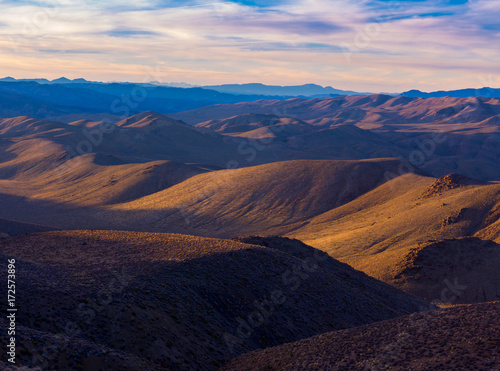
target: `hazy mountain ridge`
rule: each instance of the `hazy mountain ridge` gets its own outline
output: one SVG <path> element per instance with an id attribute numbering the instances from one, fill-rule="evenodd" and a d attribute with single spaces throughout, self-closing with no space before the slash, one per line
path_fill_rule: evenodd
<path id="1" fill-rule="evenodd" d="M 400 94 L 401 96 L 412 97 L 420 97 L 424 98 L 437 97 L 443 97 L 447 96 L 456 97 L 473 97 L 500 98 L 500 89 L 496 88 L 485 87 L 473 89 L 475 88 L 453 90 L 446 91 L 442 90 L 433 92 L 424 92 L 417 90 L 411 90 Z"/>
<path id="2" fill-rule="evenodd" d="M 227 93 L 242 95 L 247 94 L 255 94 L 273 96 L 300 96 L 304 97 L 338 95 L 365 95 L 368 93 L 358 93 L 358 92 L 335 89 L 329 86 L 324 87 L 314 84 L 307 84 L 295 86 L 278 86 L 266 85 L 258 83 L 251 83 L 247 84 L 234 84 L 214 85 L 202 86 L 205 88 Z"/>
<path id="3" fill-rule="evenodd" d="M 83 81 L 78 82 L 62 80 L 50 83 L 39 82 L 31 80 L 17 81 L 0 81 L 0 93 L 13 94 L 8 98 L 14 103 L 4 107 L 0 112 L 0 117 L 11 117 L 30 113 L 29 108 L 24 111 L 24 105 L 29 104 L 35 106 L 30 110 L 35 118 L 43 118 L 60 115 L 90 113 L 109 113 L 126 117 L 143 111 L 152 110 L 162 113 L 176 112 L 214 104 L 239 102 L 270 98 L 264 95 L 234 95 L 201 88 L 184 88 L 147 84 L 121 83 L 98 83 Z M 273 96 L 272 99 L 286 99 L 289 97 L 279 97 Z M 18 109 L 14 110 L 15 105 L 23 106 Z"/>
<path id="4" fill-rule="evenodd" d="M 318 125 L 346 123 L 353 123 L 360 127 L 372 125 L 368 128 L 375 130 L 382 130 L 410 124 L 431 124 L 435 127 L 440 124 L 452 123 L 468 125 L 471 121 L 479 122 L 500 114 L 499 100 L 495 98 L 471 97 L 466 98 L 454 97 L 423 98 L 415 97 L 396 97 L 378 94 L 379 95 L 347 96 L 320 99 L 311 99 L 295 98 L 284 101 L 268 100 L 227 104 L 205 107 L 190 111 L 174 113 L 170 115 L 193 125 L 211 120 L 218 120 L 246 114 L 272 114 L 282 117 L 291 117 Z M 416 125 L 408 127 L 417 129 Z M 429 129 L 424 125 L 424 129 Z"/>

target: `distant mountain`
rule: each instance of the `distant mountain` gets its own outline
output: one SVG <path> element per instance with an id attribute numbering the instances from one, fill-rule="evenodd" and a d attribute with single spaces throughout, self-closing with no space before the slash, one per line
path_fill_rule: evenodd
<path id="1" fill-rule="evenodd" d="M 42 84 L 32 81 L 18 81 L 14 82 L 0 82 L 0 92 L 12 94 L 20 94 L 31 99 L 44 100 L 48 105 L 71 106 L 74 112 L 66 112 L 69 113 L 86 113 L 91 109 L 93 113 L 102 112 L 107 112 L 111 111 L 111 104 L 117 97 L 108 94 L 96 92 L 85 88 L 81 88 L 79 83 L 77 88 L 70 88 L 71 84 Z M 26 100 L 21 97 L 21 104 Z M 26 115 L 26 113 L 21 112 L 21 114 Z"/>
<path id="2" fill-rule="evenodd" d="M 63 77 L 57 79 L 49 80 L 44 78 L 24 79 L 17 79 L 10 77 L 6 77 L 4 78 L 0 78 L 0 81 L 7 82 L 36 82 L 40 84 L 62 84 L 73 83 L 77 84 L 80 83 L 84 83 L 91 82 L 82 78 L 73 79 L 73 80 Z M 92 82 L 95 83 L 101 83 L 99 82 Z"/>
<path id="3" fill-rule="evenodd" d="M 453 97 L 475 97 L 496 98 L 500 98 L 500 89 L 485 87 L 477 89 L 470 88 L 466 89 L 455 90 L 447 91 L 424 92 L 417 90 L 411 90 L 400 94 L 401 96 L 410 97 L 419 97 L 423 98 L 440 97 L 450 96 Z"/>
<path id="4" fill-rule="evenodd" d="M 64 78 L 54 80 L 20 81 L 8 77 L 0 80 L 0 94 L 8 97 L 10 104 L 0 105 L 0 117 L 12 117 L 26 115 L 41 118 L 73 114 L 106 113 L 116 115 L 125 118 L 133 114 L 151 110 L 161 113 L 177 112 L 217 104 L 245 102 L 263 99 L 271 99 L 285 100 L 290 96 L 275 97 L 256 95 L 236 95 L 199 88 L 180 88 L 147 84 L 121 83 L 101 83 L 89 82 L 83 79 L 71 80 Z"/>
<path id="5" fill-rule="evenodd" d="M 23 115 L 42 118 L 67 115 L 77 112 L 84 115 L 95 114 L 99 112 L 87 107 L 75 107 L 70 104 L 66 105 L 51 101 L 17 93 L 11 90 L 2 90 L 0 87 L 0 117 L 15 117 Z"/>
<path id="6" fill-rule="evenodd" d="M 311 99 L 295 98 L 284 101 L 280 100 L 262 100 L 204 107 L 192 111 L 175 113 L 170 116 L 193 125 L 210 120 L 225 119 L 235 116 L 251 113 L 256 114 L 274 114 L 281 117 L 291 117 L 317 125 L 352 124 L 362 128 L 377 129 L 399 129 L 401 125 L 412 125 L 417 130 L 422 130 L 422 124 L 459 122 L 463 125 L 462 129 L 469 128 L 471 123 L 477 123 L 500 114 L 500 105 L 498 99 L 449 97 L 422 99 L 407 97 L 394 97 L 387 95 L 378 94 L 363 96 L 343 96 L 324 99 Z"/>
<path id="7" fill-rule="evenodd" d="M 65 77 L 61 77 L 56 79 L 50 80 L 43 78 L 38 78 L 18 79 L 8 76 L 10 77 L 0 78 L 0 82 L 36 82 L 40 84 L 82 84 L 86 83 L 101 84 L 108 84 L 114 82 L 107 82 L 93 81 L 87 80 L 83 78 L 69 79 Z M 157 81 L 152 81 L 147 83 L 138 83 L 138 85 L 163 86 L 185 88 L 200 87 L 200 85 L 194 85 L 182 82 L 178 83 L 172 82 L 165 83 Z"/>
<path id="8" fill-rule="evenodd" d="M 175 83 L 177 82 L 167 82 L 165 83 L 156 81 L 152 81 L 147 84 L 153 85 L 166 86 L 172 87 L 187 88 L 200 87 L 200 85 L 195 85 L 187 83 L 181 82 Z"/>
<path id="9" fill-rule="evenodd" d="M 39 84 L 46 85 L 63 84 L 80 85 L 85 84 L 87 89 L 93 86 L 98 90 L 98 86 L 108 86 L 112 85 L 154 87 L 175 88 L 191 89 L 195 88 L 214 91 L 233 95 L 244 96 L 253 96 L 252 101 L 257 97 L 265 99 L 284 99 L 292 97 L 315 98 L 328 98 L 340 96 L 361 95 L 369 95 L 374 93 L 345 90 L 337 89 L 330 86 L 325 87 L 315 84 L 308 84 L 287 86 L 271 85 L 267 85 L 260 83 L 234 84 L 208 85 L 203 86 L 180 82 L 165 82 L 153 81 L 146 83 L 120 82 L 108 82 L 90 81 L 83 78 L 71 79 L 64 77 L 51 80 L 44 78 L 34 78 L 18 79 L 8 76 L 9 77 L 0 78 L 0 82 L 35 82 Z M 443 90 L 431 92 L 425 92 L 414 89 L 398 94 L 380 93 L 384 95 L 396 96 L 430 98 L 435 97 L 473 97 L 500 98 L 500 89 L 487 87 L 477 89 L 471 88 L 447 91 Z"/>
<path id="10" fill-rule="evenodd" d="M 308 84 L 297 86 L 276 86 L 266 85 L 259 83 L 251 83 L 249 84 L 230 84 L 206 86 L 203 88 L 215 90 L 220 92 L 240 95 L 247 94 L 255 94 L 277 96 L 285 96 L 322 97 L 348 95 L 357 95 L 368 94 L 366 93 L 360 93 L 352 91 L 346 91 L 333 88 L 329 86 L 324 87 L 314 84 Z"/>

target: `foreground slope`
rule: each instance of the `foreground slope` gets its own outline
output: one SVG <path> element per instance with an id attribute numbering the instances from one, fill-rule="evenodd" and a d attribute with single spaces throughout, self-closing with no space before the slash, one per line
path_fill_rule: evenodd
<path id="1" fill-rule="evenodd" d="M 5 371 L 28 370 L 95 370 L 118 371 L 146 370 L 151 371 L 164 371 L 168 368 L 161 367 L 143 358 L 128 353 L 122 350 L 116 350 L 95 342 L 72 338 L 64 334 L 57 334 L 35 330 L 24 326 L 16 326 L 16 342 L 20 350 L 16 357 L 16 366 L 0 358 L 0 368 Z M 0 324 L 1 344 L 3 349 L 8 349 L 8 337 L 9 324 L 1 320 Z"/>
<path id="2" fill-rule="evenodd" d="M 106 349 L 136 357 L 167 369 L 214 369 L 235 356 L 253 350 L 297 340 L 320 333 L 364 324 L 391 318 L 430 308 L 425 302 L 365 275 L 298 241 L 280 238 L 268 239 L 240 239 L 249 243 L 178 235 L 104 231 L 72 231 L 68 232 L 49 232 L 4 239 L 0 239 L 0 251 L 4 259 L 15 258 L 18 290 L 23 293 L 16 301 L 19 306 L 18 325 L 44 333 L 49 343 L 54 344 L 53 334 L 59 334 L 65 348 L 81 344 L 100 351 L 87 354 L 78 351 L 73 359 L 81 365 L 89 364 L 89 357 L 99 359 Z M 24 351 L 19 356 L 20 364 L 54 369 L 57 359 L 36 357 Z M 18 345 L 18 350 L 37 351 L 29 345 L 37 340 L 35 332 L 32 338 L 23 336 Z"/>
<path id="3" fill-rule="evenodd" d="M 408 253 L 402 258 L 393 277 L 393 284 L 407 292 L 411 292 L 430 301 L 462 303 L 476 303 L 500 299 L 500 273 L 498 269 L 500 265 L 500 245 L 490 240 L 485 240 L 475 237 L 465 237 L 454 239 L 447 239 L 426 243 L 410 249 Z"/>
<path id="4" fill-rule="evenodd" d="M 480 304 L 459 306 L 449 309 L 416 314 L 346 330 L 319 335 L 305 340 L 255 352 L 242 356 L 230 362 L 222 369 L 235 371 L 250 370 L 351 370 L 369 369 L 374 370 L 427 370 L 431 369 L 450 370 L 500 370 L 500 337 L 498 315 L 500 308 L 500 302 Z"/>

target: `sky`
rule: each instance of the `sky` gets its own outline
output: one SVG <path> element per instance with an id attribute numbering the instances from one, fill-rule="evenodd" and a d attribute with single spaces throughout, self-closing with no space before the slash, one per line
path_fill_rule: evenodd
<path id="1" fill-rule="evenodd" d="M 81 78 L 96 81 L 132 81 L 185 82 L 197 85 L 258 82 L 275 85 L 294 85 L 310 83 L 363 92 L 398 92 L 414 89 L 428 91 L 500 86 L 500 0 L 341 0 L 265 0 L 212 1 L 150 0 L 142 1 L 8 0 L 0 2 L 0 75 L 18 78 Z"/>

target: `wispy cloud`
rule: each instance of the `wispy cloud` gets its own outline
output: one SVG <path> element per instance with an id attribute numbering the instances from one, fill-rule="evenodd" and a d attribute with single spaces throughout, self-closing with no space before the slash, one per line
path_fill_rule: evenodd
<path id="1" fill-rule="evenodd" d="M 104 32 L 106 35 L 114 37 L 131 37 L 152 36 L 160 36 L 161 34 L 157 32 L 145 30 L 132 29 L 128 28 L 118 28 Z"/>
<path id="2" fill-rule="evenodd" d="M 198 84 L 260 81 L 276 84 L 313 82 L 348 89 L 379 91 L 398 91 L 412 88 L 431 89 L 437 86 L 444 89 L 479 85 L 481 76 L 500 74 L 500 50 L 495 47 L 500 31 L 498 24 L 500 5 L 497 0 L 424 0 L 404 1 L 382 0 L 281 0 L 275 1 L 253 0 L 227 1 L 195 0 L 95 1 L 58 0 L 48 1 L 20 1 L 4 1 L 0 3 L 0 66 L 6 75 L 58 77 L 63 72 L 70 77 L 84 77 L 95 80 L 140 80 L 148 69 L 159 67 L 168 81 L 184 81 Z"/>

